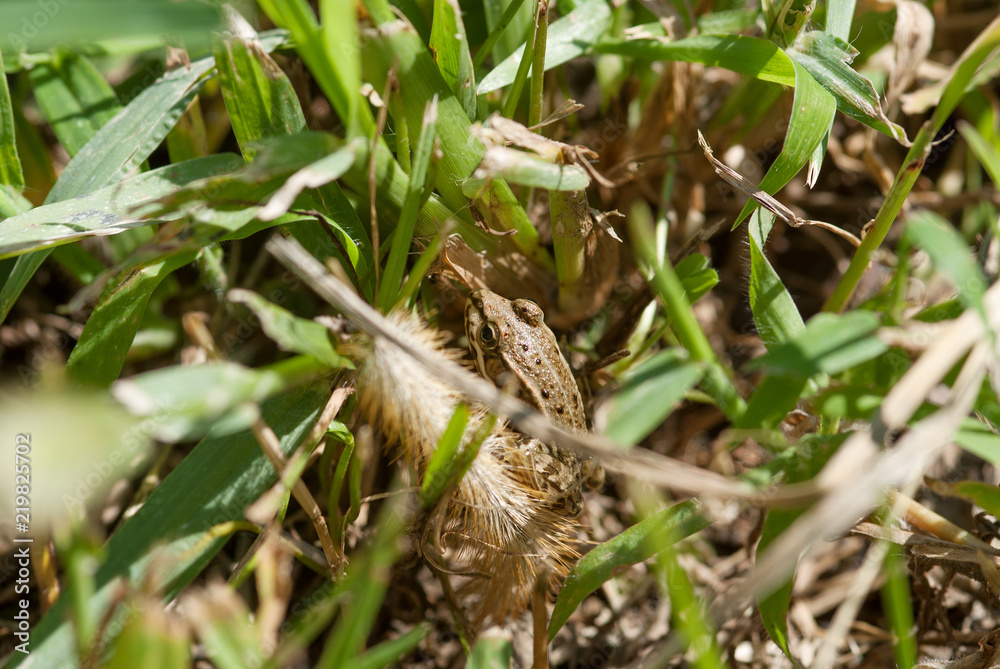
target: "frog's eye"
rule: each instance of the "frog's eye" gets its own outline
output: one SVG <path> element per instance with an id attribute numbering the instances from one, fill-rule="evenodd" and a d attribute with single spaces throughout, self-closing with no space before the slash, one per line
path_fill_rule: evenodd
<path id="1" fill-rule="evenodd" d="M 481 327 L 479 334 L 480 341 L 484 347 L 492 349 L 498 344 L 498 329 L 491 323 L 487 322 Z"/>

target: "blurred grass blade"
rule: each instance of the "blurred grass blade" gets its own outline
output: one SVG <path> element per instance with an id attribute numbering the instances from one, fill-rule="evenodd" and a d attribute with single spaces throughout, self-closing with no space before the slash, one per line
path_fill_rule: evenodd
<path id="1" fill-rule="evenodd" d="M 44 3 L 33 0 L 4 0 L 0 5 L 0 25 L 5 26 L 7 34 L 2 41 L 3 54 L 8 60 L 20 51 L 37 52 L 53 46 L 71 43 L 78 44 L 118 39 L 127 35 L 130 42 L 152 37 L 162 45 L 163 34 L 192 46 L 204 43 L 211 31 L 217 29 L 220 21 L 215 6 L 191 0 L 79 0 Z"/>
<path id="2" fill-rule="evenodd" d="M 855 11 L 856 0 L 830 0 L 827 5 L 827 14 L 826 19 L 825 32 L 838 39 L 846 41 L 850 39 L 850 30 Z"/>
<path id="3" fill-rule="evenodd" d="M 621 568 L 646 560 L 673 543 L 705 528 L 711 523 L 699 513 L 699 506 L 697 502 L 689 500 L 667 508 L 634 525 L 612 539 L 592 549 L 573 568 L 559 594 L 549 622 L 548 635 L 551 640 L 585 598 L 613 576 Z"/>
<path id="4" fill-rule="evenodd" d="M 106 386 L 118 378 L 150 297 L 162 280 L 177 268 L 193 261 L 196 253 L 187 250 L 139 267 L 129 269 L 109 282 L 107 287 L 87 321 L 82 332 L 67 361 L 66 370 L 68 375 L 78 383 L 88 386 Z"/>
<path id="5" fill-rule="evenodd" d="M 962 120 L 957 123 L 957 128 L 968 144 L 973 154 L 987 172 L 994 184 L 1000 183 L 1000 151 L 984 137 L 976 128 L 966 121 Z"/>
<path id="6" fill-rule="evenodd" d="M 394 500 L 382 506 L 373 535 L 372 542 L 363 555 L 352 558 L 340 587 L 341 591 L 347 594 L 342 600 L 342 610 L 337 622 L 327 638 L 321 656 L 314 666 L 318 669 L 339 669 L 352 665 L 370 634 L 389 584 L 392 567 L 400 555 L 399 538 L 405 527 L 403 497 L 397 495 Z"/>
<path id="7" fill-rule="evenodd" d="M 191 641 L 186 625 L 171 615 L 160 601 L 148 599 L 146 594 L 137 594 L 137 601 L 127 602 L 134 612 L 125 622 L 120 634 L 111 645 L 108 662 L 101 665 L 107 669 L 128 669 L 139 666 L 160 669 L 185 669 L 191 666 Z"/>
<path id="8" fill-rule="evenodd" d="M 33 68 L 28 73 L 35 98 L 58 139 L 71 157 L 75 156 L 91 139 L 98 130 L 120 112 L 121 108 L 115 92 L 86 57 L 69 53 L 57 53 L 53 61 Z"/>
<path id="9" fill-rule="evenodd" d="M 86 603 L 93 617 L 100 619 L 114 600 L 123 576 L 139 584 L 152 577 L 167 590 L 169 598 L 194 579 L 225 542 L 225 537 L 215 539 L 208 533 L 215 525 L 228 520 L 243 520 L 243 510 L 273 485 L 277 475 L 252 435 L 245 432 L 237 435 L 211 436 L 197 445 L 151 494 L 144 505 L 118 529 L 105 545 L 107 558 L 96 574 L 97 594 Z M 261 406 L 263 418 L 279 436 L 282 449 L 287 455 L 310 431 L 329 395 L 327 381 L 322 381 L 270 399 Z M 66 608 L 72 593 L 67 591 L 32 630 L 31 660 L 38 666 L 49 667 L 75 666 L 76 652 L 73 643 L 72 623 L 66 619 Z M 113 616 L 112 621 L 122 621 L 127 611 L 123 610 Z"/>
<path id="10" fill-rule="evenodd" d="M 227 298 L 230 302 L 244 305 L 253 313 L 263 330 L 282 350 L 311 356 L 333 369 L 342 368 L 354 368 L 349 359 L 338 354 L 331 340 L 329 330 L 318 322 L 298 317 L 256 293 L 245 289 L 232 289 L 227 294 Z"/>
<path id="11" fill-rule="evenodd" d="M 976 310 L 986 322 L 986 313 L 984 298 L 987 285 L 983 274 L 968 246 L 951 224 L 936 213 L 926 210 L 918 210 L 907 216 L 904 233 L 910 243 L 922 249 L 927 253 L 936 269 L 948 276 L 956 286 L 958 299 L 968 307 Z"/>
<path id="12" fill-rule="evenodd" d="M 790 181 L 812 157 L 816 149 L 825 139 L 836 113 L 836 100 L 809 73 L 802 65 L 792 58 L 796 79 L 792 108 L 782 149 L 759 184 L 759 188 L 771 195 L 775 194 Z M 734 221 L 733 229 L 753 210 L 758 207 L 757 201 L 750 199 Z"/>
<path id="13" fill-rule="evenodd" d="M 511 639 L 498 634 L 495 627 L 490 629 L 476 641 L 468 661 L 468 669 L 507 669 L 511 668 L 512 650 Z"/>
<path id="14" fill-rule="evenodd" d="M 392 666 L 399 666 L 401 660 L 415 650 L 418 644 L 431 633 L 432 629 L 430 622 L 422 622 L 400 636 L 382 642 L 369 649 L 360 657 L 353 661 L 351 669 L 381 669 Z"/>
<path id="15" fill-rule="evenodd" d="M 458 99 L 470 120 L 477 118 L 477 98 L 472 59 L 465 27 L 457 0 L 434 0 L 433 12 L 434 14 L 431 35 L 430 47 L 442 76 Z"/>
<path id="16" fill-rule="evenodd" d="M 791 455 L 782 471 L 785 483 L 798 483 L 810 480 L 818 474 L 836 451 L 841 439 L 828 442 L 808 436 L 787 452 Z M 762 621 L 771 638 L 791 661 L 795 663 L 788 644 L 787 618 L 794 579 L 790 577 L 782 586 L 777 588 L 769 595 L 757 600 Z M 761 530 L 760 540 L 755 550 L 757 556 L 763 555 L 768 547 L 800 516 L 804 513 L 805 509 L 770 509 L 766 513 Z"/>
<path id="17" fill-rule="evenodd" d="M 10 93 L 2 54 L 0 54 L 0 108 L 0 183 L 6 191 L 5 196 L 11 197 L 23 190 L 25 183 L 15 141 L 15 128 Z M 15 208 L 11 206 L 8 210 Z"/>
<path id="18" fill-rule="evenodd" d="M 545 70 L 547 71 L 583 54 L 595 44 L 612 25 L 612 11 L 606 0 L 588 0 L 579 5 L 570 13 L 551 24 L 548 29 L 545 59 Z M 523 46 L 513 53 L 486 75 L 478 85 L 477 90 L 479 94 L 485 94 L 511 84 L 514 80 L 525 47 Z"/>
<path id="19" fill-rule="evenodd" d="M 936 481 L 932 487 L 936 494 L 945 496 L 958 497 L 973 503 L 981 508 L 994 517 L 1000 517 L 1000 489 L 988 483 L 967 480 L 955 482 Z"/>
<path id="20" fill-rule="evenodd" d="M 436 94 L 428 103 L 423 116 L 423 122 L 419 138 L 417 142 L 407 191 L 399 220 L 393 235 L 392 244 L 384 273 L 382 277 L 376 307 L 386 314 L 397 303 L 402 280 L 410 250 L 418 211 L 424 200 L 426 183 L 435 143 L 438 118 L 438 99 Z"/>
<path id="21" fill-rule="evenodd" d="M 804 322 L 787 289 L 781 281 L 763 252 L 775 215 L 758 208 L 753 214 L 748 226 L 748 239 L 750 246 L 750 263 L 751 271 L 748 289 L 750 306 L 754 317 L 754 322 L 764 344 L 768 347 L 788 341 L 801 334 L 805 329 Z"/>
<path id="22" fill-rule="evenodd" d="M 701 366 L 688 361 L 683 351 L 672 349 L 659 352 L 627 372 L 620 380 L 621 388 L 601 409 L 602 414 L 606 411 L 604 434 L 614 442 L 624 445 L 638 444 L 656 428 L 673 411 L 676 406 L 701 379 L 703 371 Z"/>

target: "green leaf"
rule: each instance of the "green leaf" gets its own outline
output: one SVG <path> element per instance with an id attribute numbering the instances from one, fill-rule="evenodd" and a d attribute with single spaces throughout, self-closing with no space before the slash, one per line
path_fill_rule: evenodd
<path id="1" fill-rule="evenodd" d="M 159 212 L 159 219 L 150 219 L 136 213 L 139 208 L 176 193 L 182 184 L 197 183 L 211 175 L 229 172 L 244 164 L 238 156 L 222 153 L 163 167 L 137 176 L 114 186 L 109 186 L 80 197 L 41 206 L 4 221 L 4 235 L 0 245 L 0 257 L 7 257 L 92 236 L 115 234 L 127 229 L 179 218 L 185 211 Z"/>
<path id="2" fill-rule="evenodd" d="M 0 184 L 19 192 L 24 188 L 24 179 L 15 141 L 15 130 L 13 113 L 3 57 L 0 52 L 0 108 Z"/>
<path id="3" fill-rule="evenodd" d="M 774 220 L 774 215 L 759 208 L 753 214 L 748 226 L 748 238 L 750 246 L 750 261 L 751 271 L 748 292 L 755 325 L 764 345 L 768 347 L 788 341 L 804 332 L 805 326 L 796 306 L 786 288 L 762 251 Z"/>
<path id="4" fill-rule="evenodd" d="M 711 523 L 699 513 L 699 506 L 694 500 L 688 500 L 663 510 L 634 525 L 612 539 L 594 548 L 581 559 L 569 574 L 559 594 L 549 622 L 548 632 L 550 641 L 585 598 L 613 576 L 620 568 L 641 562 L 655 555 L 670 545 L 707 527 Z"/>
<path id="5" fill-rule="evenodd" d="M 985 323 L 986 315 L 984 299 L 987 282 L 968 246 L 951 224 L 939 215 L 927 210 L 918 210 L 907 216 L 904 234 L 910 243 L 924 250 L 930 258 L 933 265 L 955 283 L 958 299 L 969 308 L 973 308 L 981 315 Z"/>
<path id="6" fill-rule="evenodd" d="M 76 382 L 90 386 L 105 386 L 118 378 L 128 352 L 137 331 L 150 296 L 163 279 L 177 268 L 194 260 L 195 252 L 186 251 L 127 270 L 111 280 L 87 321 L 83 331 L 67 362 L 67 372 Z"/>
<path id="7" fill-rule="evenodd" d="M 763 368 L 775 373 L 805 378 L 821 373 L 835 375 L 849 368 L 876 357 L 887 350 L 888 346 L 878 338 L 876 332 L 880 324 L 878 316 L 872 312 L 856 311 L 841 315 L 825 313 L 818 314 L 808 321 L 804 331 L 789 341 L 774 346 L 763 356 L 752 361 L 746 366 L 751 369 Z"/>
<path id="8" fill-rule="evenodd" d="M 684 258 L 676 265 L 675 270 L 682 284 L 688 300 L 692 305 L 719 283 L 718 272 L 710 267 L 708 259 L 697 253 L 692 253 Z"/>
<path id="9" fill-rule="evenodd" d="M 951 483 L 940 481 L 934 486 L 936 494 L 959 497 L 975 504 L 994 517 L 1000 517 L 1000 488 L 994 485 L 977 481 L 966 481 Z"/>
<path id="10" fill-rule="evenodd" d="M 819 414 L 827 418 L 842 418 L 858 420 L 870 419 L 872 415 L 881 405 L 885 397 L 884 393 L 880 393 L 869 387 L 845 386 L 834 386 L 823 391 L 812 400 L 814 410 Z"/>
<path id="11" fill-rule="evenodd" d="M 218 523 L 243 519 L 243 510 L 273 485 L 278 476 L 251 433 L 245 432 L 237 435 L 214 435 L 204 440 L 155 488 L 146 501 L 109 539 L 105 548 L 107 558 L 95 576 L 96 595 L 84 604 L 94 619 L 102 618 L 119 595 L 121 578 L 128 578 L 137 583 L 153 578 L 166 589 L 169 598 L 192 581 L 225 543 L 225 538 L 215 538 L 208 532 Z M 271 398 L 261 406 L 262 417 L 278 436 L 284 453 L 289 454 L 310 431 L 329 396 L 326 380 Z M 77 659 L 72 626 L 67 615 L 72 592 L 67 590 L 32 631 L 31 659 L 36 666 L 57 667 L 74 666 Z M 123 608 L 112 616 L 110 630 L 127 618 L 128 611 Z M 64 448 L 75 448 L 73 441 L 64 441 Z M 132 457 L 128 449 L 121 451 L 122 457 Z M 65 491 L 73 491 L 77 486 L 66 486 Z"/>
<path id="12" fill-rule="evenodd" d="M 309 355 L 332 368 L 354 368 L 350 360 L 340 355 L 331 342 L 329 330 L 319 323 L 295 316 L 290 312 L 251 291 L 243 289 L 231 289 L 226 298 L 231 302 L 242 304 L 252 311 L 264 332 L 277 343 L 282 350 Z"/>
<path id="13" fill-rule="evenodd" d="M 643 38 L 623 40 L 610 38 L 598 44 L 595 49 L 600 53 L 613 53 L 641 59 L 692 62 L 721 67 L 766 81 L 792 87 L 796 84 L 796 75 L 794 67 L 788 56 L 772 42 L 763 39 L 738 35 L 704 35 L 672 41 Z"/>
<path id="14" fill-rule="evenodd" d="M 431 32 L 430 47 L 443 78 L 458 99 L 470 120 L 477 118 L 477 97 L 472 58 L 470 53 L 468 40 L 460 8 L 456 0 L 434 0 L 433 11 L 433 23 Z"/>
<path id="15" fill-rule="evenodd" d="M 547 71 L 587 52 L 610 28 L 612 21 L 611 6 L 604 0 L 588 0 L 579 5 L 567 15 L 552 23 L 548 29 L 545 59 L 545 70 Z M 511 84 L 514 80 L 525 46 L 523 45 L 509 56 L 482 79 L 477 88 L 478 94 L 485 94 Z"/>
<path id="16" fill-rule="evenodd" d="M 823 31 L 812 31 L 802 35 L 788 53 L 793 60 L 805 67 L 821 86 L 835 97 L 839 110 L 864 124 L 892 137 L 907 144 L 905 130 L 886 116 L 882 108 L 882 103 L 872 83 L 849 65 L 858 52 L 847 42 Z"/>
<path id="17" fill-rule="evenodd" d="M 955 442 L 969 452 L 995 465 L 1000 467 L 1000 433 L 978 420 L 970 418 L 964 421 L 960 429 L 954 436 Z"/>
<path id="18" fill-rule="evenodd" d="M 637 444 L 654 430 L 674 409 L 685 396 L 701 379 L 703 372 L 702 366 L 690 361 L 683 350 L 672 349 L 662 351 L 638 365 L 621 378 L 621 388 L 601 410 L 607 412 L 604 433 L 608 438 L 620 444 L 629 445 Z"/>

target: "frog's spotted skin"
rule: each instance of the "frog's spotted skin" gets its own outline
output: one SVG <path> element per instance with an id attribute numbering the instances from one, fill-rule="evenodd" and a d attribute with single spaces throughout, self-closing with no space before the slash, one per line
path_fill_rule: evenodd
<path id="1" fill-rule="evenodd" d="M 466 304 L 466 332 L 477 369 L 482 376 L 502 387 L 515 386 L 520 398 L 554 422 L 574 431 L 586 431 L 586 418 L 579 389 L 551 331 L 545 324 L 543 312 L 535 303 L 525 299 L 511 301 L 487 290 L 481 289 L 471 292 Z M 573 516 L 581 512 L 583 504 L 581 486 L 584 478 L 592 478 L 593 463 L 587 462 L 588 475 L 584 473 L 584 464 L 575 452 L 556 446 L 547 445 L 535 439 L 526 439 L 522 447 L 530 465 L 521 474 L 529 483 L 550 496 L 554 506 Z"/>

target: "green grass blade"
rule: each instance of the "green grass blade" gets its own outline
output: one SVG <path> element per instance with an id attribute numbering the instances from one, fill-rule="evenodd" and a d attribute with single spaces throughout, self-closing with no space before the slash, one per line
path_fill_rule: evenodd
<path id="1" fill-rule="evenodd" d="M 992 21 L 966 49 L 952 67 L 952 76 L 947 78 L 947 84 L 930 119 L 923 124 L 900 168 L 870 231 L 854 255 L 849 266 L 824 307 L 826 311 L 839 312 L 847 303 L 878 248 L 887 235 L 914 185 L 931 150 L 934 138 L 974 81 L 981 68 L 989 70 L 989 65 L 996 62 L 1000 48 L 1000 16 Z"/>
<path id="2" fill-rule="evenodd" d="M 432 630 L 430 623 L 422 622 L 398 637 L 383 642 L 371 648 L 353 662 L 353 669 L 380 669 L 391 666 L 397 666 L 400 660 L 414 650 L 420 642 L 429 635 Z"/>
<path id="3" fill-rule="evenodd" d="M 137 176 L 114 186 L 109 186 L 77 198 L 44 205 L 4 221 L 4 236 L 0 244 L 0 257 L 19 255 L 49 246 L 66 243 L 96 235 L 110 235 L 131 227 L 151 225 L 156 222 L 137 214 L 136 209 L 179 192 L 179 185 L 194 183 L 242 164 L 242 159 L 231 154 L 214 155 L 160 168 Z M 161 221 L 177 218 L 182 212 L 175 210 L 171 213 L 162 212 Z"/>
<path id="4" fill-rule="evenodd" d="M 453 480 L 454 474 L 452 464 L 459 451 L 459 447 L 468 424 L 469 416 L 469 409 L 463 402 L 457 406 L 440 438 L 428 463 L 421 485 L 421 502 L 425 509 L 433 506 Z"/>
<path id="5" fill-rule="evenodd" d="M 434 0 L 434 14 L 430 45 L 442 77 L 455 94 L 470 120 L 477 118 L 477 98 L 472 58 L 470 54 L 468 39 L 457 0 Z"/>
<path id="6" fill-rule="evenodd" d="M 340 617 L 328 637 L 322 653 L 315 666 L 319 669 L 338 669 L 352 665 L 370 633 L 375 621 L 387 589 L 392 566 L 399 556 L 398 538 L 404 529 L 405 518 L 401 502 L 402 497 L 397 496 L 394 502 L 384 505 L 379 516 L 372 543 L 363 555 L 352 559 L 340 588 L 350 595 L 344 598 Z"/>
<path id="7" fill-rule="evenodd" d="M 167 589 L 169 598 L 191 581 L 223 545 L 224 539 L 214 539 L 207 533 L 214 525 L 231 520 L 243 520 L 243 510 L 273 485 L 277 475 L 251 433 L 209 437 L 201 442 L 157 487 L 143 505 L 109 540 L 106 546 L 107 559 L 98 570 L 95 581 L 98 593 L 87 603 L 92 616 L 99 619 L 113 602 L 123 576 L 139 583 L 151 577 Z M 276 397 L 262 404 L 262 417 L 279 435 L 282 449 L 287 455 L 308 434 L 329 395 L 327 383 L 323 381 Z M 32 631 L 31 659 L 35 666 L 60 667 L 75 665 L 76 651 L 73 642 L 72 623 L 66 619 L 66 608 L 73 593 L 66 591 Z M 127 612 L 123 610 L 113 616 L 119 622 Z"/>
<path id="8" fill-rule="evenodd" d="M 655 255 L 652 227 L 652 218 L 647 205 L 641 201 L 633 205 L 629 219 L 630 228 L 633 238 L 637 240 L 635 246 L 643 261 L 653 270 L 652 286 L 662 299 L 666 313 L 670 318 L 678 338 L 691 355 L 692 361 L 703 363 L 705 367 L 702 385 L 713 398 L 723 413 L 734 422 L 746 408 L 733 383 L 713 351 L 705 333 L 695 318 L 682 284 L 673 268 L 668 264 L 660 265 Z"/>
<path id="9" fill-rule="evenodd" d="M 19 192 L 24 188 L 25 183 L 15 141 L 15 128 L 10 93 L 8 86 L 3 56 L 0 54 L 0 110 L 0 182 L 5 188 Z M 8 196 L 14 194 L 8 192 Z"/>
<path id="10" fill-rule="evenodd" d="M 479 49 L 473 61 L 474 70 L 478 70 L 500 40 L 505 34 L 507 29 L 518 15 L 519 11 L 524 3 L 524 0 L 510 0 L 503 12 L 490 29 L 490 33 Z M 485 3 L 489 22 L 491 4 Z M 511 49 L 516 47 L 512 44 Z"/>
<path id="11" fill-rule="evenodd" d="M 354 367 L 349 359 L 340 355 L 333 344 L 328 329 L 318 322 L 298 317 L 287 310 L 267 300 L 259 294 L 243 289 L 231 289 L 226 296 L 230 302 L 246 306 L 253 314 L 263 330 L 282 350 L 311 356 L 333 369 Z"/>
<path id="12" fill-rule="evenodd" d="M 881 321 L 876 313 L 864 311 L 857 311 L 839 316 L 821 313 L 810 319 L 802 333 L 791 340 L 772 346 L 766 354 L 748 363 L 748 369 L 765 368 L 775 372 L 806 376 L 810 376 L 823 373 L 835 375 L 884 353 L 889 347 L 876 336 Z"/>
<path id="13" fill-rule="evenodd" d="M 371 136 L 375 127 L 374 119 L 367 106 L 361 104 L 360 81 L 356 74 L 357 57 L 352 53 L 346 53 L 345 58 L 341 63 L 339 49 L 353 50 L 358 41 L 353 36 L 356 29 L 348 25 L 321 29 L 311 8 L 305 0 L 259 0 L 260 6 L 274 23 L 290 32 L 298 52 L 339 116 L 343 119 L 351 136 Z M 355 25 L 356 21 L 348 4 L 327 3 L 322 6 L 325 11 L 333 10 L 332 19 Z M 334 45 L 333 40 L 342 38 L 348 40 Z"/>
<path id="14" fill-rule="evenodd" d="M 60 54 L 50 63 L 33 68 L 28 72 L 35 98 L 60 142 L 71 157 L 75 156 L 92 138 L 97 131 L 121 110 L 116 93 L 86 57 L 74 54 Z"/>
<path id="15" fill-rule="evenodd" d="M 112 280 L 88 319 L 83 331 L 67 362 L 67 374 L 79 383 L 91 386 L 105 386 L 118 378 L 151 294 L 164 278 L 177 268 L 193 261 L 195 252 L 186 251 L 138 268 L 130 269 Z"/>
<path id="16" fill-rule="evenodd" d="M 683 352 L 671 349 L 660 352 L 639 364 L 620 378 L 621 388 L 601 411 L 607 411 L 604 433 L 610 440 L 623 445 L 636 445 L 658 427 L 693 387 L 701 380 L 703 372 L 702 366 L 689 362 Z"/>
<path id="17" fill-rule="evenodd" d="M 668 545 L 702 530 L 710 524 L 699 512 L 698 504 L 692 499 L 667 508 L 634 525 L 612 539 L 592 549 L 573 568 L 559 594 L 549 622 L 548 632 L 550 641 L 585 598 L 613 576 L 616 570 L 645 560 L 665 549 Z"/>
<path id="18" fill-rule="evenodd" d="M 266 138 L 297 133 L 306 129 L 305 119 L 293 87 L 285 74 L 269 55 L 261 50 L 251 28 L 238 15 L 230 22 L 235 22 L 241 36 L 214 40 L 213 49 L 221 91 L 236 139 L 247 162 L 252 162 L 258 150 L 257 142 Z"/>
<path id="19" fill-rule="evenodd" d="M 484 633 L 476 642 L 469 657 L 468 669 L 507 669 L 511 668 L 512 648 L 511 639 L 500 636 L 492 636 Z"/>
<path id="20" fill-rule="evenodd" d="M 774 195 L 792 179 L 810 159 L 826 137 L 836 112 L 836 100 L 810 74 L 802 65 L 792 58 L 796 79 L 792 109 L 783 147 L 781 151 L 770 167 L 759 185 L 761 189 L 769 194 Z M 759 206 L 755 200 L 750 199 L 734 222 L 733 229 L 753 210 Z"/>
<path id="21" fill-rule="evenodd" d="M 917 643 L 914 635 L 915 625 L 908 571 L 906 558 L 899 552 L 890 550 L 886 556 L 884 569 L 885 581 L 881 589 L 882 600 L 889 626 L 893 634 L 893 651 L 897 667 L 912 667 L 917 665 Z"/>
<path id="22" fill-rule="evenodd" d="M 416 145 L 407 193 L 397 226 L 393 236 L 392 245 L 380 286 L 376 307 L 386 314 L 398 301 L 401 281 L 404 274 L 416 223 L 417 214 L 422 202 L 435 141 L 438 117 L 437 96 L 428 103 L 424 113 L 422 129 Z"/>
<path id="23" fill-rule="evenodd" d="M 400 84 L 399 92 L 403 102 L 405 119 L 394 119 L 398 123 L 406 122 L 410 136 L 416 136 L 415 129 L 422 127 L 423 109 L 436 94 L 439 100 L 438 136 L 441 144 L 442 159 L 436 163 L 435 187 L 446 205 L 464 222 L 469 222 L 468 201 L 461 188 L 461 183 L 472 174 L 482 159 L 484 150 L 480 141 L 470 138 L 470 122 L 458 100 L 444 82 L 426 47 L 411 27 L 398 21 L 390 10 L 387 21 L 362 40 L 363 70 L 368 81 L 384 82 L 391 68 L 396 66 Z M 544 265 L 550 262 L 538 242 L 538 233 L 504 181 L 492 181 L 476 204 L 495 230 L 517 230 L 511 241 L 527 255 L 537 259 Z M 378 21 L 376 8 L 369 7 L 373 17 Z M 463 226 L 459 230 L 464 237 L 468 228 Z M 367 193 L 367 180 L 365 186 L 361 193 Z"/>
<path id="24" fill-rule="evenodd" d="M 548 30 L 544 69 L 547 71 L 584 54 L 608 31 L 612 22 L 612 9 L 605 0 L 589 0 L 581 4 L 567 15 L 552 23 Z M 482 78 L 477 88 L 479 94 L 485 94 L 511 84 L 514 80 L 525 49 L 523 45 Z"/>
<path id="25" fill-rule="evenodd" d="M 751 217 L 748 228 L 748 239 L 750 246 L 750 262 L 751 272 L 748 290 L 750 304 L 754 317 L 754 322 L 765 346 L 771 346 L 788 341 L 801 334 L 805 329 L 804 322 L 788 291 L 763 253 L 767 238 L 774 220 L 774 215 L 759 209 Z"/>

